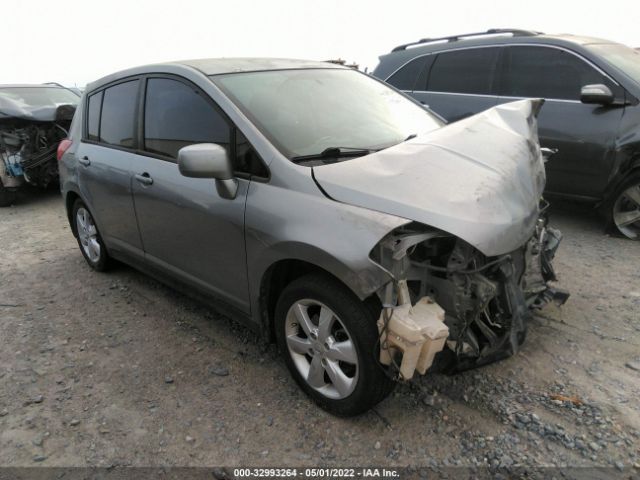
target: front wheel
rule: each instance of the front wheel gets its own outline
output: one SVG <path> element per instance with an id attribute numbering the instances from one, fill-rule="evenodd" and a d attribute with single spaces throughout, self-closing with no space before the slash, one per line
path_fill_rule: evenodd
<path id="1" fill-rule="evenodd" d="M 74 229 L 80 249 L 86 261 L 90 267 L 98 271 L 103 271 L 107 269 L 110 263 L 110 259 L 94 220 L 88 208 L 81 199 L 75 201 L 72 212 L 72 216 L 74 223 Z"/>
<path id="2" fill-rule="evenodd" d="M 298 384 L 317 404 L 331 413 L 342 416 L 352 416 L 365 412 L 385 398 L 394 388 L 395 382 L 389 378 L 377 360 L 379 335 L 375 320 L 364 304 L 349 290 L 331 277 L 321 274 L 309 274 L 294 281 L 285 288 L 277 303 L 275 320 L 276 336 L 287 367 Z"/>
<path id="3" fill-rule="evenodd" d="M 630 239 L 636 240 L 640 240 L 640 174 L 636 174 L 627 179 L 616 192 L 611 203 L 610 217 L 613 225 L 619 233 Z"/>

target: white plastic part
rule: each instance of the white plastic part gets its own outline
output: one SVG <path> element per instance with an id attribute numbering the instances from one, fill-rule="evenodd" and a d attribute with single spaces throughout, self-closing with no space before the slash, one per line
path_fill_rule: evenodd
<path id="1" fill-rule="evenodd" d="M 403 379 L 408 380 L 412 378 L 416 370 L 423 376 L 432 364 L 436 354 L 443 349 L 450 330 L 444 323 L 445 313 L 443 309 L 429 297 L 422 297 L 413 307 L 409 301 L 394 308 L 385 330 L 385 314 L 384 310 L 378 322 L 379 331 L 382 332 L 380 355 L 381 364 L 390 365 L 392 362 L 392 355 L 398 351 L 402 353 L 402 361 L 400 367 L 400 373 Z M 403 287 L 399 287 L 399 294 L 403 291 Z M 403 294 L 398 296 L 403 299 Z"/>
<path id="2" fill-rule="evenodd" d="M 6 164 L 11 161 L 15 161 L 16 155 L 8 156 L 4 153 L 0 153 L 0 181 L 5 188 L 15 188 L 21 186 L 24 182 L 24 176 L 15 177 L 9 176 L 6 172 Z"/>

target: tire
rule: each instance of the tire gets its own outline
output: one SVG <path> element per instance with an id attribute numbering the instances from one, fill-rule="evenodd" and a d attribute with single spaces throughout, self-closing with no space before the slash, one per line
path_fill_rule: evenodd
<path id="1" fill-rule="evenodd" d="M 111 261 L 106 248 L 91 214 L 88 208 L 81 199 L 77 199 L 74 204 L 72 210 L 73 229 L 82 254 L 89 266 L 97 271 L 104 271 L 109 268 Z"/>
<path id="2" fill-rule="evenodd" d="M 0 207 L 8 207 L 12 205 L 15 201 L 16 197 L 16 192 L 12 190 L 7 190 L 2 183 L 2 181 L 0 178 Z"/>
<path id="3" fill-rule="evenodd" d="M 634 240 L 640 240 L 640 172 L 629 176 L 619 187 L 608 203 L 607 212 L 609 226 L 613 229 L 614 232 L 622 235 L 627 238 Z"/>
<path id="4" fill-rule="evenodd" d="M 285 287 L 276 305 L 275 318 L 275 328 L 278 345 L 289 371 L 302 390 L 326 411 L 339 416 L 353 416 L 366 412 L 390 394 L 395 385 L 377 361 L 379 334 L 375 319 L 366 305 L 344 286 L 328 275 L 314 273 L 300 277 Z"/>

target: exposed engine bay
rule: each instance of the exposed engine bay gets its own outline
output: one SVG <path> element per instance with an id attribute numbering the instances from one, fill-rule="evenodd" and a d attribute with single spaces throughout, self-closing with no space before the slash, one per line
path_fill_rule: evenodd
<path id="1" fill-rule="evenodd" d="M 546 218 L 543 213 L 538 221 L 534 234 L 521 248 L 504 255 L 489 258 L 464 241 L 447 233 L 416 223 L 411 223 L 392 232 L 371 252 L 371 258 L 389 271 L 395 280 L 378 293 L 383 301 L 383 310 L 378 324 L 381 335 L 381 363 L 395 366 L 400 378 L 410 379 L 415 369 L 423 375 L 435 360 L 434 370 L 458 371 L 476 367 L 515 354 L 525 338 L 528 320 L 532 309 L 541 308 L 552 300 L 562 305 L 569 295 L 550 286 L 548 282 L 556 280 L 551 262 L 562 237 L 559 231 L 548 227 Z M 434 304 L 429 311 L 424 309 L 427 304 Z M 423 313 L 416 314 L 416 308 L 423 309 Z"/>
<path id="2" fill-rule="evenodd" d="M 25 184 L 45 188 L 58 182 L 58 168 L 56 158 L 56 152 L 59 142 L 67 136 L 76 107 L 74 104 L 52 105 L 28 105 L 12 98 L 2 96 L 0 100 L 0 206 L 6 206 L 12 203 L 16 190 Z M 67 95 L 74 95 L 63 89 L 55 89 L 65 91 Z"/>
<path id="3" fill-rule="evenodd" d="M 21 177 L 28 183 L 40 187 L 45 187 L 57 180 L 57 166 L 55 162 L 56 150 L 59 141 L 67 136 L 70 121 L 38 124 L 14 125 L 10 127 L 4 125 L 0 126 L 0 153 L 5 169 L 5 175 L 14 179 L 13 183 L 18 187 Z M 5 186 L 11 186 L 8 182 Z"/>

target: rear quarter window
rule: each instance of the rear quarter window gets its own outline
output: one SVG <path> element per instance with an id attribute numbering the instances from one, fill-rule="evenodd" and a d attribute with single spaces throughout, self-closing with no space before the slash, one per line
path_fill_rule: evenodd
<path id="1" fill-rule="evenodd" d="M 100 116 L 103 92 L 101 91 L 88 97 L 87 118 L 87 139 L 93 141 L 99 141 L 99 134 Z"/>

